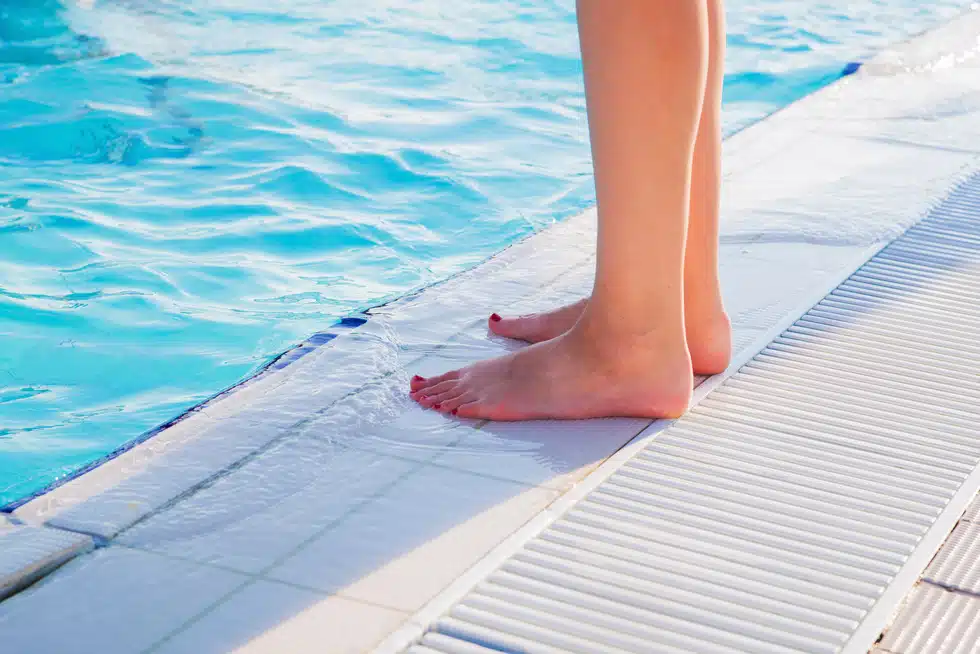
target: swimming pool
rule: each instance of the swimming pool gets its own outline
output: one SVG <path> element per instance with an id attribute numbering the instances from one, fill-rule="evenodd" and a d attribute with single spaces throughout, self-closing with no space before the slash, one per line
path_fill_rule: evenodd
<path id="1" fill-rule="evenodd" d="M 296 0 L 285 13 L 253 0 L 97 0 L 91 8 L 52 0 L 7 0 L 0 16 L 0 506 L 34 492 L 240 379 L 292 344 L 345 314 L 444 277 L 479 261 L 522 235 L 577 212 L 594 202 L 572 1 L 473 1 L 459 3 Z M 847 63 L 957 13 L 966 1 L 850 2 L 845 16 L 830 3 L 730 0 L 726 127 L 729 133 L 837 78 Z"/>

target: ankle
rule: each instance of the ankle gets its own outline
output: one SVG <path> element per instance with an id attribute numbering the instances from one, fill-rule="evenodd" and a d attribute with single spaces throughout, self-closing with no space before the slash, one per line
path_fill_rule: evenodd
<path id="1" fill-rule="evenodd" d="M 729 321 L 724 306 L 723 298 L 717 285 L 709 284 L 699 287 L 693 284 L 685 287 L 685 294 L 684 301 L 686 322 L 723 323 Z"/>
<path id="2" fill-rule="evenodd" d="M 617 371 L 636 368 L 641 369 L 652 367 L 662 371 L 669 376 L 688 373 L 691 369 L 691 357 L 683 330 L 652 329 L 644 331 L 622 327 L 610 328 L 607 323 L 584 317 L 564 335 L 569 344 L 578 352 L 592 360 L 596 368 Z"/>
<path id="3" fill-rule="evenodd" d="M 668 348 L 672 346 L 678 347 L 683 345 L 686 340 L 684 314 L 679 306 L 669 310 L 659 310 L 651 303 L 632 311 L 621 307 L 608 307 L 593 299 L 585 304 L 575 329 L 582 335 L 600 342 L 610 342 L 626 344 L 661 344 Z"/>

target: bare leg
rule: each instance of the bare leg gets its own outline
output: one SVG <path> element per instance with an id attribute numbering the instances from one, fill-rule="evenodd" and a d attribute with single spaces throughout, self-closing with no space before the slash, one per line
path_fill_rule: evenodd
<path id="1" fill-rule="evenodd" d="M 579 0 L 578 13 L 599 213 L 596 277 L 592 295 L 575 326 L 559 336 L 507 356 L 478 363 L 428 380 L 413 379 L 413 395 L 421 404 L 467 417 L 509 420 L 536 418 L 578 418 L 620 415 L 652 417 L 679 416 L 687 407 L 692 389 L 692 371 L 684 324 L 684 259 L 694 146 L 707 79 L 708 21 L 705 0 Z"/>
<path id="2" fill-rule="evenodd" d="M 723 0 L 708 0 L 709 32 L 709 53 L 708 78 L 694 152 L 689 224 L 685 258 L 685 319 L 688 345 L 695 373 L 716 374 L 727 368 L 731 354 L 730 323 L 723 307 L 718 272 L 718 232 L 721 165 L 721 101 L 724 70 L 725 36 Z M 534 343 L 549 340 L 565 332 L 577 322 L 588 301 L 580 301 L 554 310 L 512 318 L 492 318 L 489 324 L 491 331 L 502 336 L 524 340 Z M 655 151 L 647 156 L 659 156 Z"/>

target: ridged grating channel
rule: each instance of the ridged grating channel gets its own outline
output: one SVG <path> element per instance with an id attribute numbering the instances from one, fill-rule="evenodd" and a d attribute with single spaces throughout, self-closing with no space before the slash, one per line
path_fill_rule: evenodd
<path id="1" fill-rule="evenodd" d="M 474 588 L 409 649 L 410 654 L 512 652 L 720 652 L 785 652 L 832 653 L 855 650 L 852 636 L 980 460 L 980 176 L 964 184 L 926 218 L 872 258 L 717 389 Z"/>

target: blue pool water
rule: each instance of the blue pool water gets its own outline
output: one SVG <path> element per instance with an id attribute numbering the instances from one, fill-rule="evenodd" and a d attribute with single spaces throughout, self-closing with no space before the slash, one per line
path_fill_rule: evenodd
<path id="1" fill-rule="evenodd" d="M 484 258 L 521 236 L 584 209 L 594 201 L 572 0 L 353 1 L 163 0 L 6 0 L 0 3 L 0 505 L 16 500 L 66 475 L 250 373 L 292 344 L 347 313 L 445 277 Z M 813 1 L 730 0 L 726 128 L 733 131 L 837 78 L 847 62 L 944 20 L 969 4 L 964 0 L 855 0 L 846 4 Z"/>

